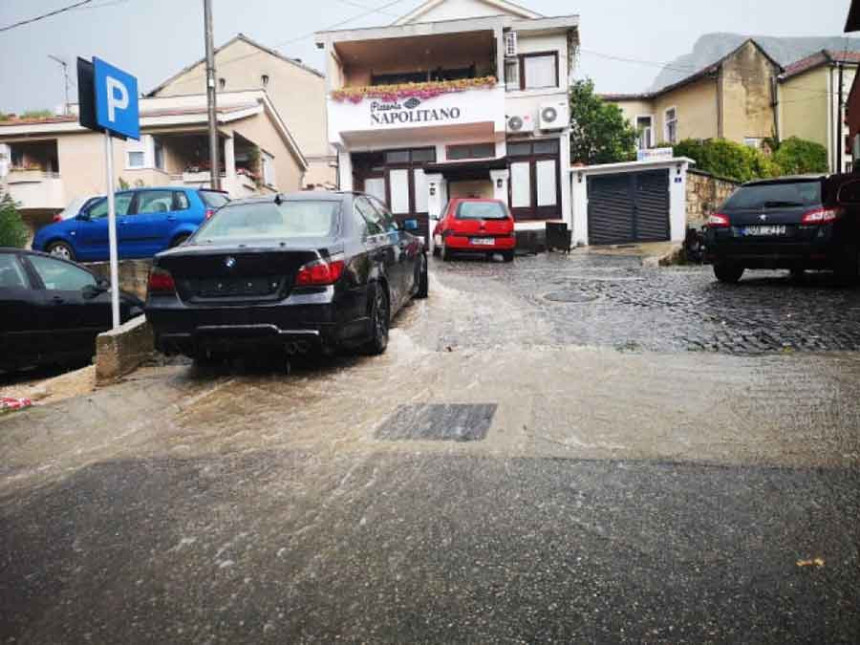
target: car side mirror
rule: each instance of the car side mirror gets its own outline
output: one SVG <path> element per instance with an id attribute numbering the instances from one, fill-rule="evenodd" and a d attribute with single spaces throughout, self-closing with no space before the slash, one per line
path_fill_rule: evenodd
<path id="1" fill-rule="evenodd" d="M 77 214 L 76 219 L 84 221 L 88 221 L 91 219 L 88 211 L 82 211 Z"/>
<path id="2" fill-rule="evenodd" d="M 93 299 L 105 292 L 107 290 L 96 284 L 90 284 L 84 286 L 81 291 L 83 299 L 89 300 Z"/>

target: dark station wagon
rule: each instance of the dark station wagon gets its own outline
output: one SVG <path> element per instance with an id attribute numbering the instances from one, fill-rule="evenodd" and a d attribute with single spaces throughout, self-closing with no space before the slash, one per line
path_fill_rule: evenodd
<path id="1" fill-rule="evenodd" d="M 747 269 L 788 269 L 798 278 L 808 269 L 832 269 L 845 281 L 856 281 L 860 271 L 860 175 L 787 177 L 750 182 L 738 188 L 707 222 L 706 241 L 709 259 L 713 262 L 715 275 L 720 281 L 732 283 L 738 281 Z"/>

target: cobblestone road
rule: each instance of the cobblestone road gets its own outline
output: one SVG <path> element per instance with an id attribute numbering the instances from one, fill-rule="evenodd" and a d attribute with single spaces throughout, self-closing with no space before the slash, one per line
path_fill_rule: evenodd
<path id="1" fill-rule="evenodd" d="M 446 263 L 437 260 L 432 266 L 439 288 L 450 287 L 468 294 L 486 306 L 469 307 L 467 320 L 441 322 L 437 340 L 440 345 L 504 345 L 505 339 L 516 335 L 518 343 L 605 346 L 620 349 L 662 351 L 709 351 L 745 354 L 777 352 L 857 350 L 860 346 L 860 288 L 840 288 L 828 273 L 810 273 L 803 283 L 793 283 L 786 272 L 750 272 L 737 286 L 717 283 L 709 267 L 642 268 L 639 258 L 575 253 L 569 256 L 554 254 L 518 258 L 514 264 L 465 260 Z M 484 318 L 487 308 L 493 313 Z"/>

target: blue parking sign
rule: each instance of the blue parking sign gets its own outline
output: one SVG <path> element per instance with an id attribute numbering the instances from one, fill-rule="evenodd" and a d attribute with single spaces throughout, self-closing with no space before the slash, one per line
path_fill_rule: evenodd
<path id="1" fill-rule="evenodd" d="M 139 104 L 136 78 L 129 74 L 97 58 L 93 58 L 96 119 L 99 126 L 114 134 L 138 140 L 140 136 L 139 119 Z"/>

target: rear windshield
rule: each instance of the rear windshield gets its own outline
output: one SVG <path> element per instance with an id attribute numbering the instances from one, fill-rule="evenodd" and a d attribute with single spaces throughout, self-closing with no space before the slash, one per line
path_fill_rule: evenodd
<path id="1" fill-rule="evenodd" d="M 284 201 L 279 205 L 273 201 L 268 202 L 229 204 L 220 210 L 200 228 L 195 238 L 199 241 L 250 238 L 290 238 L 329 237 L 335 233 L 340 203 L 336 201 L 303 201 Z"/>
<path id="2" fill-rule="evenodd" d="M 458 207 L 456 218 L 460 219 L 506 219 L 508 214 L 504 206 L 498 202 L 461 202 Z"/>
<path id="3" fill-rule="evenodd" d="M 221 193 L 208 191 L 200 191 L 200 195 L 202 200 L 207 207 L 217 210 L 229 202 L 229 197 L 226 195 Z"/>
<path id="4" fill-rule="evenodd" d="M 821 203 L 821 182 L 816 180 L 798 182 L 752 185 L 739 188 L 724 204 L 724 209 L 758 209 L 814 206 Z"/>

